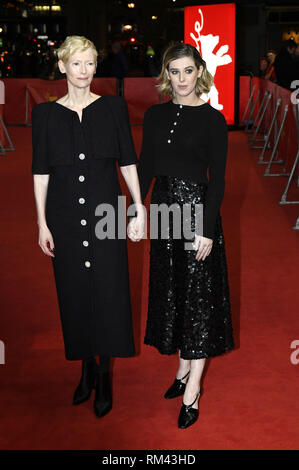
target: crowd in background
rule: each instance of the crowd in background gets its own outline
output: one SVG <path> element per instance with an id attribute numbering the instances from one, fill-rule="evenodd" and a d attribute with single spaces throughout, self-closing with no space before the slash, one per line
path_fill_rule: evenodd
<path id="1" fill-rule="evenodd" d="M 5 50 L 0 53 L 0 77 L 33 77 L 45 79 L 60 79 L 64 77 L 58 69 L 55 51 L 59 46 L 58 42 L 49 44 L 45 41 L 32 38 L 28 38 L 24 41 L 7 42 Z M 98 63 L 96 77 L 110 77 L 123 78 L 127 76 L 138 76 L 155 77 L 159 75 L 161 68 L 161 56 L 162 46 L 156 50 L 150 45 L 140 45 L 134 48 L 126 46 L 124 49 L 120 40 L 115 39 L 103 49 L 99 50 Z M 259 77 L 269 80 L 287 89 L 292 89 L 291 83 L 295 80 L 299 80 L 299 44 L 289 38 L 282 46 L 277 54 L 275 50 L 268 50 L 264 56 L 260 57 L 259 68 Z M 131 54 L 135 49 L 135 55 Z"/>
<path id="2" fill-rule="evenodd" d="M 282 87 L 292 90 L 297 87 L 291 85 L 295 80 L 299 80 L 299 45 L 293 40 L 290 39 L 284 42 L 280 50 L 277 54 L 274 50 L 267 51 L 266 55 L 260 58 L 260 77 L 273 82 Z"/>
<path id="3" fill-rule="evenodd" d="M 18 78 L 25 77 L 47 79 L 60 79 L 64 76 L 60 73 L 57 63 L 56 50 L 59 46 L 61 42 L 46 41 L 32 37 L 28 37 L 23 41 L 8 41 L 0 54 L 0 77 L 14 77 Z M 158 76 L 161 66 L 161 59 L 159 51 L 155 51 L 151 45 L 146 45 L 140 44 L 134 47 L 126 45 L 124 49 L 120 40 L 116 39 L 109 43 L 106 48 L 99 50 L 97 71 L 95 76 L 102 77 L 111 77 L 122 78 L 126 76 Z"/>

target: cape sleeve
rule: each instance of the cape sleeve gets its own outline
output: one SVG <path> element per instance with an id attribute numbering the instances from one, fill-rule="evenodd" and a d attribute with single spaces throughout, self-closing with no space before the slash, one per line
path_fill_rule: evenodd
<path id="1" fill-rule="evenodd" d="M 32 174 L 49 174 L 50 172 L 48 161 L 47 140 L 47 134 L 48 113 L 49 109 L 48 108 L 47 103 L 41 103 L 35 105 L 32 109 L 31 117 L 32 121 L 32 163 L 31 170 Z"/>
<path id="2" fill-rule="evenodd" d="M 225 187 L 225 172 L 227 156 L 228 142 L 228 130 L 226 121 L 222 113 L 218 112 L 210 127 L 208 147 L 209 159 L 209 181 L 206 196 L 203 218 L 203 236 L 212 239 L 214 238 L 215 225 L 217 216 L 223 199 Z"/>
<path id="3" fill-rule="evenodd" d="M 119 149 L 119 155 L 118 162 L 119 166 L 125 166 L 135 164 L 138 162 L 130 127 L 128 108 L 127 104 L 124 98 L 119 97 L 118 103 L 119 103 L 116 110 L 112 105 L 113 113 L 117 128 L 117 132 Z"/>

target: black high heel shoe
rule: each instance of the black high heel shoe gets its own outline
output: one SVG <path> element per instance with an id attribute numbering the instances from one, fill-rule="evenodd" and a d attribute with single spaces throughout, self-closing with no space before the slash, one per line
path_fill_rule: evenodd
<path id="1" fill-rule="evenodd" d="M 187 377 L 187 376 L 190 372 L 190 369 L 187 374 L 183 377 L 180 379 L 178 379 L 176 378 L 171 386 L 166 392 L 164 396 L 164 398 L 169 399 L 177 397 L 183 395 L 185 391 L 186 384 L 182 382 L 183 379 Z"/>
<path id="2" fill-rule="evenodd" d="M 89 399 L 93 388 L 95 388 L 96 370 L 97 365 L 95 357 L 93 357 L 82 360 L 82 372 L 81 379 L 74 393 L 73 401 L 73 405 L 77 405 L 83 403 Z"/>
<path id="3" fill-rule="evenodd" d="M 112 408 L 112 396 L 109 370 L 102 370 L 99 368 L 96 374 L 96 388 L 94 404 L 94 411 L 97 417 L 99 418 L 107 414 Z"/>
<path id="4" fill-rule="evenodd" d="M 197 398 L 202 394 L 201 390 L 196 396 L 195 400 L 189 405 L 185 405 L 182 400 L 182 404 L 181 409 L 180 411 L 178 421 L 178 426 L 179 428 L 184 429 L 190 426 L 196 422 L 198 418 L 199 414 L 199 410 L 191 407 L 196 402 Z"/>

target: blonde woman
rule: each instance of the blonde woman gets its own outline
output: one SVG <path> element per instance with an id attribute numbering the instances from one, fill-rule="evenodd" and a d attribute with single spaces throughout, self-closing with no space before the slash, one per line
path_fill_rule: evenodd
<path id="1" fill-rule="evenodd" d="M 126 101 L 116 95 L 99 96 L 89 90 L 97 67 L 97 51 L 93 43 L 83 36 L 68 36 L 58 50 L 58 65 L 61 72 L 66 74 L 68 93 L 56 101 L 37 104 L 32 111 L 32 132 L 33 154 L 32 167 L 39 233 L 39 244 L 43 252 L 52 259 L 61 318 L 66 360 L 82 360 L 82 376 L 73 396 L 73 404 L 77 405 L 89 399 L 93 388 L 95 388 L 94 413 L 100 418 L 112 409 L 112 399 L 110 373 L 110 357 L 127 357 L 135 355 L 129 289 L 126 238 L 126 227 L 120 238 L 117 223 L 123 209 L 118 209 L 118 197 L 121 191 L 117 175 L 116 160 L 137 207 L 141 202 L 136 166 L 137 161 L 129 125 Z M 106 210 L 115 215 L 105 238 L 100 216 L 105 216 Z M 135 230 L 138 239 L 138 215 L 135 221 Z M 99 365 L 95 358 L 100 355 Z"/>
<path id="2" fill-rule="evenodd" d="M 175 238 L 174 233 L 174 215 L 169 218 L 168 237 L 162 238 L 161 229 L 166 220 L 151 218 L 150 276 L 147 326 L 144 342 L 157 348 L 161 354 L 173 354 L 179 351 L 179 365 L 174 382 L 164 395 L 169 399 L 183 395 L 178 421 L 179 428 L 187 428 L 198 419 L 198 400 L 201 394 L 200 382 L 206 358 L 219 355 L 234 348 L 231 319 L 229 290 L 224 239 L 219 209 L 224 195 L 226 156 L 227 152 L 227 124 L 222 113 L 200 98 L 201 93 L 208 93 L 212 84 L 212 77 L 207 70 L 205 62 L 195 48 L 187 43 L 172 44 L 164 53 L 159 88 L 161 92 L 173 98 L 165 103 L 152 106 L 145 112 L 142 147 L 138 172 L 143 201 L 155 176 L 155 181 L 150 204 L 176 205 L 182 210 L 183 206 L 190 206 L 191 219 L 181 217 L 181 228 L 183 233 L 183 222 L 189 222 L 193 232 L 195 225 L 195 205 L 203 208 L 203 223 L 193 238 L 193 248 L 187 237 Z M 157 222 L 159 236 L 153 237 L 153 225 Z"/>

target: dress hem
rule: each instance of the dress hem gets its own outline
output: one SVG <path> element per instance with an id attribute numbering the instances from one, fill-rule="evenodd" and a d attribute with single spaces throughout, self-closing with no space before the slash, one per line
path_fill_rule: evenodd
<path id="1" fill-rule="evenodd" d="M 183 359 L 187 360 L 200 359 L 206 358 L 215 357 L 222 355 L 234 349 L 235 349 L 235 347 L 234 343 L 231 345 L 226 347 L 220 352 L 208 354 L 196 355 L 196 357 L 187 357 L 187 355 L 181 353 L 180 357 Z M 158 347 L 153 343 L 147 340 L 144 340 L 144 344 L 147 345 L 151 346 L 157 349 L 160 354 L 165 355 L 173 355 L 177 353 L 180 348 L 179 346 L 176 350 L 171 351 L 171 352 L 163 350 Z"/>
<path id="2" fill-rule="evenodd" d="M 105 352 L 99 352 L 93 353 L 79 357 L 74 357 L 66 356 L 65 354 L 65 359 L 69 361 L 83 360 L 88 358 L 92 356 L 107 356 L 113 358 L 127 358 L 136 356 L 136 352 L 129 354 L 115 354 L 107 353 L 107 351 Z"/>

